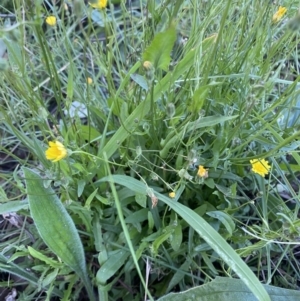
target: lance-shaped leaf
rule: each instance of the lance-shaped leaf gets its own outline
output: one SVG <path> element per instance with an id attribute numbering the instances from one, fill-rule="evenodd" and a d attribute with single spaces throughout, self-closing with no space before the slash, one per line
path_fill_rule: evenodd
<path id="1" fill-rule="evenodd" d="M 166 71 L 168 70 L 168 67 L 171 59 L 170 55 L 176 40 L 176 31 L 174 27 L 170 27 L 170 28 L 163 32 L 157 34 L 154 38 L 150 45 L 148 46 L 143 55 L 143 61 L 149 61 L 153 64 L 154 68 L 160 68 Z"/>
<path id="2" fill-rule="evenodd" d="M 183 292 L 177 293 L 171 293 L 158 299 L 157 301 L 186 301 L 190 300 L 207 301 L 227 301 L 238 300 L 257 301 L 257 299 L 254 295 L 249 289 L 241 280 L 237 279 L 229 278 L 217 277 L 216 279 L 210 282 L 200 286 L 195 287 Z M 291 301 L 300 300 L 300 292 L 295 290 L 290 290 L 272 286 L 268 285 L 262 285 L 269 294 L 272 301 Z"/>
<path id="3" fill-rule="evenodd" d="M 51 187 L 45 188 L 43 184 L 43 180 L 38 174 L 27 168 L 23 168 L 24 172 L 29 204 L 31 215 L 34 221 L 38 231 L 45 244 L 67 265 L 77 273 L 77 274 L 82 280 L 87 290 L 89 296 L 89 300 L 95 300 L 87 273 L 84 251 L 79 235 L 72 219 L 63 205 Z"/>

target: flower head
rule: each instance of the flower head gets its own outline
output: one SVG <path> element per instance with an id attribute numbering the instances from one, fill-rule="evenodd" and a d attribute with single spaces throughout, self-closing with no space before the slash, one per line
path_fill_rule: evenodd
<path id="1" fill-rule="evenodd" d="M 146 70 L 153 69 L 153 64 L 149 61 L 144 61 L 143 64 L 143 66 Z"/>
<path id="2" fill-rule="evenodd" d="M 46 23 L 50 26 L 55 26 L 57 22 L 56 17 L 54 16 L 48 16 L 45 21 L 46 21 Z"/>
<path id="3" fill-rule="evenodd" d="M 199 164 L 197 175 L 202 178 L 207 178 L 208 176 L 208 169 L 205 169 L 204 166 L 200 165 Z"/>
<path id="4" fill-rule="evenodd" d="M 263 177 L 268 174 L 271 167 L 265 159 L 252 159 L 254 160 L 250 160 L 251 166 L 252 164 L 252 168 L 251 170 L 256 173 L 262 176 Z"/>
<path id="5" fill-rule="evenodd" d="M 176 196 L 175 192 L 170 192 L 169 195 L 170 198 L 175 198 L 175 194 Z"/>
<path id="6" fill-rule="evenodd" d="M 285 13 L 286 13 L 287 9 L 288 8 L 280 6 L 276 13 L 273 15 L 272 20 L 275 23 L 279 22 L 282 18 Z"/>
<path id="7" fill-rule="evenodd" d="M 87 77 L 87 82 L 90 86 L 93 82 L 93 79 L 89 77 Z"/>
<path id="8" fill-rule="evenodd" d="M 53 141 L 55 142 L 49 141 L 49 148 L 45 151 L 45 155 L 47 159 L 52 161 L 55 162 L 60 160 L 66 157 L 67 155 L 67 150 L 64 146 L 63 144 L 58 141 Z"/>
<path id="9" fill-rule="evenodd" d="M 102 9 L 106 7 L 107 5 L 107 0 L 94 0 L 93 2 L 89 2 L 89 6 L 90 5 L 94 8 L 98 9 Z"/>

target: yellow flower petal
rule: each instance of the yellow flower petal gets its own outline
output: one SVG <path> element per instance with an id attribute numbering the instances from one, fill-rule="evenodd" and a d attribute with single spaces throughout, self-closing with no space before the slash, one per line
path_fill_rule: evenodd
<path id="1" fill-rule="evenodd" d="M 90 5 L 94 8 L 98 9 L 102 9 L 106 7 L 107 5 L 107 0 L 94 0 L 93 2 L 89 2 L 89 6 Z"/>
<path id="2" fill-rule="evenodd" d="M 254 160 L 250 160 L 251 166 L 252 164 L 252 168 L 251 170 L 256 173 L 262 176 L 263 177 L 268 174 L 271 167 L 265 159 L 252 159 Z"/>
<path id="3" fill-rule="evenodd" d="M 273 15 L 272 20 L 275 23 L 279 22 L 282 18 L 285 13 L 286 13 L 287 9 L 288 8 L 280 6 L 276 13 Z"/>
<path id="4" fill-rule="evenodd" d="M 208 176 L 208 169 L 205 169 L 204 166 L 200 165 L 199 164 L 197 175 L 202 178 L 207 178 Z"/>
<path id="5" fill-rule="evenodd" d="M 55 26 L 57 22 L 56 17 L 54 16 L 48 16 L 45 21 L 46 21 L 46 23 L 50 26 Z"/>
<path id="6" fill-rule="evenodd" d="M 170 192 L 169 195 L 170 198 L 174 198 L 176 196 L 175 192 Z"/>
<path id="7" fill-rule="evenodd" d="M 67 155 L 67 151 L 63 144 L 58 141 L 53 141 L 55 142 L 50 141 L 49 144 L 49 148 L 45 151 L 45 155 L 47 159 L 52 161 L 55 162 L 56 162 L 66 157 Z"/>

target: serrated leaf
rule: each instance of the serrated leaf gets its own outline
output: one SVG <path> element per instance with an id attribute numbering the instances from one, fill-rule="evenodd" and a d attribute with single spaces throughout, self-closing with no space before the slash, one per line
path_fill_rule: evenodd
<path id="1" fill-rule="evenodd" d="M 154 38 L 150 45 L 148 46 L 143 55 L 143 61 L 150 61 L 153 65 L 155 69 L 159 68 L 167 71 L 171 59 L 170 55 L 176 40 L 176 31 L 174 27 L 170 27 L 169 29 L 164 32 L 158 33 Z"/>
<path id="2" fill-rule="evenodd" d="M 45 262 L 48 265 L 54 268 L 62 268 L 63 266 L 63 264 L 50 258 L 39 252 L 33 248 L 29 246 L 28 245 L 28 250 L 30 255 L 33 257 Z"/>
<path id="3" fill-rule="evenodd" d="M 45 243 L 62 261 L 77 273 L 84 283 L 88 292 L 90 300 L 95 300 L 90 282 L 87 275 L 84 251 L 79 235 L 72 219 L 51 187 L 45 188 L 43 184 L 43 180 L 38 174 L 27 168 L 23 168 L 25 179 L 29 205 L 32 218 L 41 237 Z"/>

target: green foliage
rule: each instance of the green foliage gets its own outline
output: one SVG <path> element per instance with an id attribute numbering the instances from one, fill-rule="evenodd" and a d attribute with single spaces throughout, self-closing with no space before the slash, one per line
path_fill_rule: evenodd
<path id="1" fill-rule="evenodd" d="M 59 199 L 55 194 L 51 187 L 45 188 L 42 178 L 34 172 L 27 168 L 23 168 L 24 172 L 29 205 L 31 214 L 40 236 L 53 253 L 57 255 L 63 263 L 67 264 L 70 268 L 74 270 L 83 281 L 86 286 L 90 301 L 91 300 L 95 300 L 87 274 L 83 247 L 80 238 L 73 222 L 71 218 Z M 36 252 L 30 247 L 29 252 L 32 256 L 36 257 L 37 252 Z M 38 256 L 41 260 L 46 261 L 42 254 Z M 46 264 L 52 266 L 54 265 L 47 260 Z"/>
<path id="2" fill-rule="evenodd" d="M 253 294 L 249 290 L 246 285 L 242 283 L 242 281 L 235 279 L 217 277 L 216 279 L 211 282 L 206 284 L 199 287 L 193 288 L 187 291 L 180 293 L 172 293 L 161 298 L 157 301 L 186 301 L 197 298 L 197 300 L 202 301 L 208 301 L 212 300 L 217 301 L 242 300 L 246 300 L 253 301 L 257 300 Z M 264 287 L 271 297 L 273 301 L 278 301 L 284 299 L 284 300 L 291 301 L 297 300 L 300 296 L 299 291 L 293 291 L 266 285 Z"/>
<path id="3" fill-rule="evenodd" d="M 156 35 L 149 46 L 146 49 L 143 55 L 143 61 L 148 61 L 152 63 L 155 69 L 162 69 L 167 71 L 171 59 L 170 54 L 173 48 L 176 38 L 176 32 L 175 27 L 171 27 L 165 31 Z"/>
<path id="4" fill-rule="evenodd" d="M 178 1 L 135 0 L 129 1 L 110 1 L 107 9 L 93 9 L 84 1 L 28 1 L 12 1 L 13 11 L 4 10 L 0 25 L 0 188 L 1 212 L 0 269 L 3 274 L 2 287 L 8 287 L 3 296 L 8 296 L 11 287 L 17 288 L 20 299 L 38 299 L 86 300 L 86 294 L 101 300 L 154 300 L 174 291 L 193 291 L 193 286 L 210 291 L 216 284 L 212 280 L 218 276 L 227 277 L 227 284 L 238 300 L 244 298 L 239 295 L 265 300 L 276 298 L 264 283 L 280 288 L 299 290 L 299 260 L 296 246 L 299 240 L 299 217 L 298 176 L 300 160 L 299 153 L 299 86 L 298 35 L 291 23 L 298 18 L 297 0 L 286 1 L 287 13 L 276 23 L 271 20 L 278 7 L 266 1 Z M 44 156 L 50 141 L 59 141 L 66 152 L 64 158 L 54 163 Z M 252 170 L 250 160 L 265 159 L 271 167 L 264 177 Z M 46 25 L 45 17 L 55 15 L 57 22 L 55 26 Z M 283 292 L 291 298 L 296 296 L 293 290 Z M 191 298 L 183 293 L 175 298 Z M 21 278 L 23 287 L 17 286 Z"/>
<path id="5" fill-rule="evenodd" d="M 184 206 L 177 202 L 173 202 L 167 197 L 156 192 L 155 197 L 164 202 L 187 222 L 218 254 L 237 274 L 248 286 L 250 290 L 254 293 L 258 300 L 271 300 L 261 284 L 255 276 L 254 276 L 249 268 L 219 234 L 203 219 L 196 213 L 189 208 Z M 99 182 L 110 180 L 117 184 L 124 185 L 134 191 L 141 193 L 148 190 L 143 183 L 133 178 L 120 175 L 115 175 L 108 178 L 102 178 Z M 166 227 L 163 235 L 159 236 L 153 243 L 153 248 L 156 249 L 165 241 L 170 238 L 170 235 L 175 231 L 174 227 L 170 230 Z M 211 215 L 218 216 L 217 213 L 210 212 Z M 221 219 L 225 220 L 224 215 Z"/>

